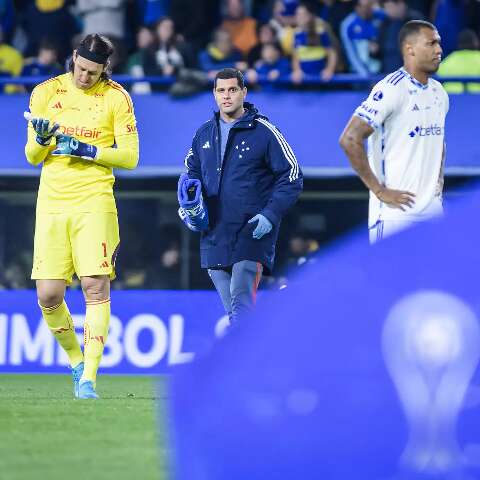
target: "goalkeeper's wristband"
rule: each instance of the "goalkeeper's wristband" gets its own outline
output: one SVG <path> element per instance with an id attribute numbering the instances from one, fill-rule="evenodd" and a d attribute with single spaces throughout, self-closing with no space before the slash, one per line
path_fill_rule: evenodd
<path id="1" fill-rule="evenodd" d="M 57 138 L 57 144 L 55 150 L 51 153 L 53 156 L 62 155 L 67 155 L 81 158 L 87 160 L 95 160 L 97 155 L 97 147 L 93 145 L 85 143 L 80 141 L 75 138 L 68 135 L 58 135 Z"/>

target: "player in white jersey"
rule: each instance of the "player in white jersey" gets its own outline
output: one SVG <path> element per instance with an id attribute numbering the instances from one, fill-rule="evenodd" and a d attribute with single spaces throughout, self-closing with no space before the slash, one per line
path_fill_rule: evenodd
<path id="1" fill-rule="evenodd" d="M 340 143 L 355 170 L 370 191 L 369 212 L 370 243 L 412 224 L 442 214 L 443 167 L 445 158 L 445 145 L 444 141 L 445 119 L 449 106 L 448 96 L 440 83 L 430 77 L 437 71 L 441 60 L 440 36 L 434 25 L 426 21 L 414 20 L 404 24 L 399 34 L 399 42 L 405 65 L 375 85 L 369 96 L 355 111 L 340 138 Z M 368 137 L 368 156 L 363 143 Z"/>

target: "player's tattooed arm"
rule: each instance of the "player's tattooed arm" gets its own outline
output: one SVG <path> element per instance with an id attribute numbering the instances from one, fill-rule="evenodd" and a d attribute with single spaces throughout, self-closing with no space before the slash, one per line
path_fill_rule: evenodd
<path id="1" fill-rule="evenodd" d="M 390 189 L 382 185 L 370 167 L 366 150 L 364 144 L 365 141 L 375 130 L 365 121 L 354 115 L 345 128 L 339 140 L 341 146 L 345 152 L 353 168 L 360 177 L 368 189 L 374 193 L 381 201 L 393 207 L 403 210 L 407 207 L 413 206 L 415 195 L 410 192 Z"/>
<path id="2" fill-rule="evenodd" d="M 370 125 L 356 116 L 352 116 L 344 130 L 340 138 L 340 144 L 347 156 L 353 168 L 358 174 L 367 187 L 374 192 L 380 189 L 381 185 L 377 178 L 371 169 L 368 160 L 367 153 L 363 142 L 375 131 Z"/>

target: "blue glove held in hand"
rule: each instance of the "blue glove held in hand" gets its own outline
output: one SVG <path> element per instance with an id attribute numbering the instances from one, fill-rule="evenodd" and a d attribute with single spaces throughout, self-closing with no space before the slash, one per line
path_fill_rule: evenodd
<path id="1" fill-rule="evenodd" d="M 59 155 L 67 155 L 81 158 L 87 160 L 95 160 L 97 152 L 97 147 L 80 141 L 75 138 L 68 135 L 58 135 L 57 140 L 56 149 L 50 154 L 54 156 Z"/>
<path id="2" fill-rule="evenodd" d="M 197 226 L 193 225 L 190 221 L 190 217 L 189 217 L 184 209 L 180 207 L 178 210 L 178 214 L 183 223 L 192 231 L 197 232 L 201 231 L 200 230 Z"/>
<path id="3" fill-rule="evenodd" d="M 59 129 L 60 125 L 56 123 L 50 126 L 50 121 L 46 119 L 38 118 L 34 118 L 30 120 L 37 135 L 36 138 L 37 143 L 43 146 L 46 146 L 50 144 L 52 138 L 57 130 Z"/>
<path id="4" fill-rule="evenodd" d="M 191 230 L 198 231 L 207 230 L 209 222 L 208 213 L 206 206 L 203 201 L 201 182 L 197 179 L 190 179 L 186 173 L 185 173 L 180 176 L 177 190 L 177 196 L 180 208 L 179 211 L 179 215 L 182 220 Z"/>
<path id="5" fill-rule="evenodd" d="M 261 239 L 265 235 L 269 233 L 272 229 L 272 224 L 265 216 L 261 214 L 257 214 L 252 218 L 248 221 L 249 224 L 258 221 L 258 223 L 252 235 L 254 239 Z"/>

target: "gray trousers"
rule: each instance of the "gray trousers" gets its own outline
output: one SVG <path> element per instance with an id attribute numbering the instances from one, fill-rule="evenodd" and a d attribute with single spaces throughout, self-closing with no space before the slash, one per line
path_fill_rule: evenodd
<path id="1" fill-rule="evenodd" d="M 256 291 L 262 275 L 263 269 L 263 265 L 257 262 L 245 260 L 236 263 L 231 267 L 227 269 L 208 269 L 208 273 L 215 287 L 221 298 L 224 308 L 230 319 L 230 324 L 235 323 L 240 315 L 249 312 L 252 308 L 255 302 Z"/>

